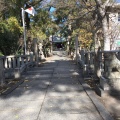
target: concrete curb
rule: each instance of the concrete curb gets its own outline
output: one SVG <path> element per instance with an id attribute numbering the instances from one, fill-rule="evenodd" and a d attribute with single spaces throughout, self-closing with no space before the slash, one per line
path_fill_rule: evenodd
<path id="1" fill-rule="evenodd" d="M 89 86 L 85 83 L 82 77 L 81 78 L 80 76 L 79 81 L 88 95 L 91 100 L 96 107 L 96 108 L 101 116 L 102 116 L 103 120 L 114 120 L 112 116 L 110 114 L 106 109 L 103 104 L 99 101 L 100 100 L 96 98 L 94 91 L 91 90 Z"/>

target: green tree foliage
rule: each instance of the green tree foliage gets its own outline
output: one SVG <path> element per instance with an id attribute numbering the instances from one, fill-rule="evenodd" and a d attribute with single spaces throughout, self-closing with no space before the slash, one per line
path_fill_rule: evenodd
<path id="1" fill-rule="evenodd" d="M 31 27 L 30 31 L 34 38 L 35 37 L 36 37 L 43 40 L 50 36 L 50 35 L 54 34 L 55 30 L 56 32 L 57 27 L 55 23 L 54 23 L 50 17 L 49 11 L 48 11 L 45 9 L 40 9 L 36 10 L 37 12 L 37 14 L 32 18 Z"/>
<path id="2" fill-rule="evenodd" d="M 28 15 L 26 12 L 25 16 L 25 20 L 27 25 L 27 32 L 29 35 L 27 34 L 27 36 L 34 38 L 32 37 L 36 37 L 42 39 L 46 39 L 46 30 L 48 29 L 48 25 L 51 24 L 50 21 L 48 11 L 44 10 L 41 10 L 41 2 L 44 0 L 31 0 L 33 1 L 27 0 L 0 0 L 0 32 L 1 30 L 0 39 L 0 52 L 6 55 L 14 54 L 18 47 L 18 44 L 19 36 L 22 32 L 22 28 L 21 12 L 21 8 L 27 9 L 28 7 L 33 6 L 36 10 L 37 8 L 37 15 L 33 17 Z M 34 21 L 30 24 L 30 19 L 32 21 Z M 29 25 L 32 27 L 29 30 Z"/>
<path id="3" fill-rule="evenodd" d="M 91 1 L 90 4 L 88 1 L 88 3 L 84 1 L 80 0 L 62 0 L 60 1 L 55 1 L 54 0 L 53 5 L 56 9 L 55 14 L 54 14 L 56 19 L 56 23 L 59 24 L 63 24 L 61 25 L 60 26 L 60 30 L 62 35 L 65 36 L 69 36 L 69 39 L 71 36 L 71 40 L 77 35 L 81 36 L 80 38 L 79 36 L 79 41 L 83 41 L 80 43 L 86 48 L 90 48 L 91 41 L 93 40 L 93 34 L 92 34 L 94 29 L 95 29 L 94 25 L 94 21 L 92 17 L 93 11 L 94 9 L 92 5 L 95 3 Z"/>
<path id="4" fill-rule="evenodd" d="M 2 21 L 1 20 L 0 27 L 0 34 L 1 32 L 0 37 L 0 50 L 2 53 L 2 54 L 6 55 L 15 54 L 16 51 L 18 47 L 18 44 L 19 36 L 22 31 L 22 29 L 19 24 L 16 18 L 14 17 L 10 17 L 9 19 Z"/>
<path id="5" fill-rule="evenodd" d="M 92 33 L 87 31 L 84 29 L 80 29 L 80 35 L 78 37 L 80 42 L 81 48 L 85 49 L 83 48 L 85 48 L 89 50 L 90 48 L 90 46 L 92 42 Z"/>

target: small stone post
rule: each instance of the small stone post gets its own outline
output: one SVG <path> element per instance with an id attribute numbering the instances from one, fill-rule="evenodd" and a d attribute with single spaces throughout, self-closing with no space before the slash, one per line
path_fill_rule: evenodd
<path id="1" fill-rule="evenodd" d="M 89 62 L 89 52 L 86 52 L 85 55 L 85 64 L 87 64 L 88 66 Z"/>
<path id="2" fill-rule="evenodd" d="M 53 52 L 52 41 L 50 43 L 51 48 L 50 46 L 50 50 L 51 56 Z"/>
<path id="3" fill-rule="evenodd" d="M 17 59 L 17 63 L 15 68 L 14 69 L 14 78 L 16 79 L 20 78 L 21 74 L 20 72 L 21 60 L 20 62 L 21 58 L 22 57 L 18 56 L 16 58 Z M 15 60 L 15 58 L 13 59 Z"/>
<path id="4" fill-rule="evenodd" d="M 69 51 L 69 37 L 68 35 L 67 47 L 67 51 L 68 55 L 70 54 Z"/>
<path id="5" fill-rule="evenodd" d="M 99 51 L 98 55 L 99 53 L 99 76 L 102 76 L 103 72 L 102 74 L 103 70 L 103 65 L 102 61 L 103 63 L 102 58 L 102 52 Z"/>
<path id="6" fill-rule="evenodd" d="M 4 73 L 4 68 L 3 61 L 4 60 L 0 59 L 0 84 L 2 87 L 5 83 L 4 82 L 5 78 Z"/>
<path id="7" fill-rule="evenodd" d="M 42 48 L 42 43 L 39 43 L 39 47 L 40 53 L 39 52 L 40 56 L 40 60 L 44 60 L 45 59 L 44 54 Z"/>
<path id="8" fill-rule="evenodd" d="M 49 38 L 50 46 L 50 55 L 52 55 L 53 50 L 52 43 L 53 39 L 53 35 L 52 34 Z"/>
<path id="9" fill-rule="evenodd" d="M 85 60 L 85 58 L 84 53 L 85 55 L 83 48 L 81 51 L 81 60 L 84 66 Z"/>
<path id="10" fill-rule="evenodd" d="M 17 65 L 16 65 L 19 69 L 21 65 L 20 59 L 22 58 L 18 56 L 17 59 Z"/>
<path id="11" fill-rule="evenodd" d="M 37 42 L 37 38 L 33 38 L 33 53 L 35 56 L 35 60 L 37 66 L 38 64 L 38 47 Z"/>
<path id="12" fill-rule="evenodd" d="M 90 52 L 90 66 L 93 65 L 93 54 L 94 53 Z"/>
<path id="13" fill-rule="evenodd" d="M 76 57 L 76 61 L 78 64 L 78 57 L 79 53 L 78 40 L 78 36 L 76 36 L 75 41 L 75 47 L 76 55 L 75 59 Z"/>
<path id="14" fill-rule="evenodd" d="M 13 68 L 17 67 L 16 66 L 16 57 L 14 57 L 12 58 L 13 64 Z"/>

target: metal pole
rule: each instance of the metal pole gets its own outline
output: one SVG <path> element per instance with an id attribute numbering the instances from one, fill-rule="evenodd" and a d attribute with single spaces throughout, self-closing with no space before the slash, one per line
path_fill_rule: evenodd
<path id="1" fill-rule="evenodd" d="M 26 36 L 25 25 L 25 21 L 24 16 L 25 12 L 23 8 L 22 9 L 22 18 L 23 28 L 24 40 L 24 51 L 25 53 L 24 54 L 26 55 Z"/>

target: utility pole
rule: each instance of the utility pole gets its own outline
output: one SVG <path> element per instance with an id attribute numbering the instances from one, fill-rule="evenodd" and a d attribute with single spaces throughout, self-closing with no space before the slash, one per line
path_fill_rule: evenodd
<path id="1" fill-rule="evenodd" d="M 25 23 L 25 19 L 24 15 L 25 17 L 25 12 L 23 8 L 22 9 L 22 18 L 23 28 L 24 40 L 24 53 L 26 56 L 26 34 Z"/>

